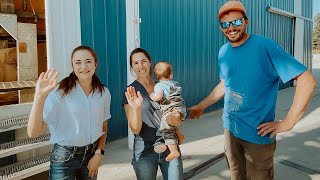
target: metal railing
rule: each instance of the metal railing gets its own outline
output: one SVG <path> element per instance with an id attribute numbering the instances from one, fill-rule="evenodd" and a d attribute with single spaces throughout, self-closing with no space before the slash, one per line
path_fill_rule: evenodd
<path id="1" fill-rule="evenodd" d="M 44 171 L 49 169 L 50 155 L 51 154 L 46 154 L 32 159 L 21 162 L 16 163 L 11 165 L 0 168 L 0 179 L 20 179 L 25 178 Z"/>
<path id="2" fill-rule="evenodd" d="M 12 130 L 27 126 L 27 124 L 29 116 L 20 116 L 22 117 L 9 118 L 11 119 L 0 120 L 0 133 L 3 132 Z"/>
<path id="3" fill-rule="evenodd" d="M 26 151 L 28 150 L 37 148 L 49 145 L 50 144 L 49 140 L 50 138 L 50 134 L 45 134 L 35 138 L 30 138 L 14 141 L 2 144 L 0 144 L 0 158 L 6 157 L 11 155 Z"/>

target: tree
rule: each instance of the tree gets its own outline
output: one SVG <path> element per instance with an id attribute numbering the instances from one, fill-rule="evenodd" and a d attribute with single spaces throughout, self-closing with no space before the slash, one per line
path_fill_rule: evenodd
<path id="1" fill-rule="evenodd" d="M 320 13 L 318 13 L 315 17 L 314 23 L 313 34 L 313 49 L 316 50 L 320 50 Z"/>

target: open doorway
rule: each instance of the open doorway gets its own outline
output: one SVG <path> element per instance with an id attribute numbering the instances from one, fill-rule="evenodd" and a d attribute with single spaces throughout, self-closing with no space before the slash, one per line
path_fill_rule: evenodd
<path id="1" fill-rule="evenodd" d="M 45 12 L 44 0 L 0 0 L 0 6 L 1 18 L 0 23 L 1 27 L 0 32 L 0 56 L 3 57 L 1 61 L 0 86 L 1 90 L 0 99 L 0 106 L 5 105 L 32 102 L 33 98 L 33 90 L 24 90 L 27 89 L 34 88 L 35 84 L 26 81 L 35 81 L 41 72 L 46 71 L 47 67 L 46 49 Z"/>
<path id="2" fill-rule="evenodd" d="M 46 156 L 40 160 L 36 158 L 50 152 L 49 142 L 49 135 L 45 135 L 38 138 L 31 139 L 27 137 L 26 126 L 33 99 L 36 81 L 40 73 L 47 70 L 47 49 L 45 19 L 45 0 L 0 0 L 0 88 L 0 109 L 1 113 L 0 122 L 0 179 L 14 175 L 18 179 L 34 175 L 49 168 L 46 167 L 41 169 L 27 166 L 29 164 L 42 164 L 48 161 Z M 22 173 L 18 172 L 17 169 L 24 170 L 32 168 L 35 169 Z"/>

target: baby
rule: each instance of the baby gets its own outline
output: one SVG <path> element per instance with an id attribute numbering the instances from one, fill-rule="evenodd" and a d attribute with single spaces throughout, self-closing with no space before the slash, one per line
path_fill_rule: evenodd
<path id="1" fill-rule="evenodd" d="M 154 92 L 150 94 L 151 100 L 156 101 L 160 101 L 160 108 L 163 114 L 162 113 L 160 128 L 160 133 L 170 151 L 170 153 L 166 158 L 167 161 L 169 161 L 180 156 L 177 145 L 181 142 L 183 138 L 183 134 L 179 130 L 177 127 L 168 124 L 168 118 L 171 116 L 180 116 L 183 121 L 186 116 L 186 109 L 183 98 L 181 96 L 181 88 L 177 82 L 172 80 L 173 77 L 171 65 L 165 61 L 161 61 L 156 64 L 154 68 L 154 72 L 156 77 L 159 81 L 154 88 Z M 155 145 L 155 152 L 161 153 L 166 149 L 165 145 L 165 149 Z"/>

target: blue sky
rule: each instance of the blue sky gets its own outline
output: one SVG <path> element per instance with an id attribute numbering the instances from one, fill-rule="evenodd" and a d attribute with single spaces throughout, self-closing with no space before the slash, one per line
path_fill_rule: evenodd
<path id="1" fill-rule="evenodd" d="M 317 13 L 320 13 L 320 0 L 313 0 L 313 16 L 317 15 Z"/>

